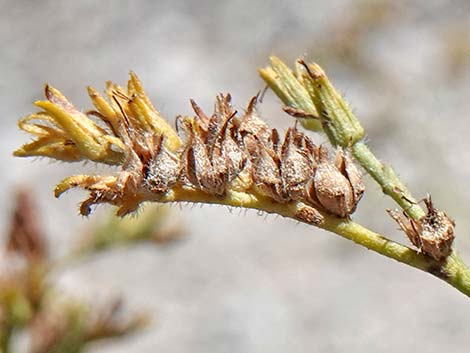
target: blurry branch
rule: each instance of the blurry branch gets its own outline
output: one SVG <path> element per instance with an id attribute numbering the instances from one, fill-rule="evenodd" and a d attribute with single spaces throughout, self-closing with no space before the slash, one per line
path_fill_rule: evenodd
<path id="1" fill-rule="evenodd" d="M 31 198 L 31 193 L 26 189 L 20 189 L 16 196 L 16 204 L 11 216 L 10 231 L 5 244 L 4 255 L 0 272 L 0 353 L 12 353 L 12 342 L 18 333 L 25 332 L 31 338 L 28 353 L 80 353 L 89 343 L 100 339 L 120 337 L 136 332 L 148 324 L 148 315 L 123 315 L 121 299 L 93 308 L 70 297 L 54 286 L 48 275 L 63 261 L 52 261 L 48 255 L 48 245 L 39 224 L 39 219 Z M 96 232 L 92 231 L 87 237 L 86 248 L 81 249 L 88 254 L 98 251 L 103 251 L 122 243 L 130 245 L 144 239 L 150 239 L 157 243 L 171 241 L 180 229 L 167 224 L 167 219 L 170 215 L 167 209 L 161 207 L 157 209 L 150 208 L 141 220 L 119 220 L 114 216 L 105 219 L 102 225 Z M 133 233 L 128 237 L 124 232 L 130 225 L 125 223 L 132 223 Z"/>
<path id="2" fill-rule="evenodd" d="M 31 328 L 32 349 L 30 353 L 75 353 L 82 352 L 85 347 L 90 343 L 97 340 L 109 338 L 116 338 L 127 335 L 141 329 L 147 325 L 148 321 L 146 317 L 142 316 L 135 316 L 129 319 L 124 317 L 119 313 L 121 304 L 119 300 L 102 308 L 94 309 L 87 308 L 77 303 L 55 303 L 47 310 L 38 314 L 32 323 Z"/>
<path id="3" fill-rule="evenodd" d="M 404 6 L 399 2 L 388 0 L 357 0 L 348 10 L 343 12 L 334 22 L 333 20 L 327 31 L 329 36 L 322 36 L 314 41 L 314 47 L 307 51 L 314 52 L 318 62 L 334 61 L 344 63 L 352 67 L 354 71 L 360 73 L 362 77 L 373 80 L 382 79 L 384 74 L 378 66 L 373 63 L 366 48 L 370 37 L 377 35 L 378 32 L 389 25 L 396 23 Z"/>
<path id="4" fill-rule="evenodd" d="M 29 196 L 30 192 L 24 188 L 17 191 L 16 200 L 16 206 L 11 217 L 10 232 L 6 246 L 7 251 L 22 256 L 29 261 L 36 261 L 41 262 L 47 257 L 46 250 L 46 245 L 38 223 L 38 218 L 35 212 L 35 207 L 33 206 Z"/>
<path id="5" fill-rule="evenodd" d="M 79 259 L 83 256 L 94 254 L 111 249 L 116 247 L 134 245 L 140 242 L 150 242 L 163 245 L 170 244 L 184 236 L 184 232 L 180 224 L 170 221 L 172 214 L 168 207 L 155 205 L 149 205 L 138 212 L 138 217 L 129 217 L 120 219 L 113 214 L 111 214 L 98 224 L 95 225 L 82 239 L 77 248 L 73 249 L 71 254 L 66 258 L 71 259 Z"/>

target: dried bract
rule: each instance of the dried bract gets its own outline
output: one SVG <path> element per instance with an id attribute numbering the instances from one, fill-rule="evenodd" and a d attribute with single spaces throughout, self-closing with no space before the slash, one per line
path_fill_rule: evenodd
<path id="1" fill-rule="evenodd" d="M 405 233 L 413 245 L 425 254 L 432 257 L 438 261 L 445 259 L 451 252 L 451 248 L 454 237 L 454 228 L 455 224 L 453 220 L 449 218 L 445 212 L 438 210 L 434 207 L 430 195 L 424 201 L 427 208 L 427 214 L 420 219 L 416 221 L 405 215 L 402 217 L 398 211 L 388 210 L 387 211 Z"/>

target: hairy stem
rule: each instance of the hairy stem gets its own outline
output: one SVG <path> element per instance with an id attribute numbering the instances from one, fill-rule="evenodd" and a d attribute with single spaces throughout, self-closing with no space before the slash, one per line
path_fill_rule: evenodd
<path id="1" fill-rule="evenodd" d="M 337 219 L 328 220 L 323 228 L 353 241 L 358 244 L 383 255 L 408 265 L 429 273 L 439 278 L 454 287 L 470 298 L 470 270 L 454 251 L 443 262 L 439 262 L 414 250 L 400 244 L 392 241 L 356 223 Z"/>
<path id="2" fill-rule="evenodd" d="M 426 272 L 446 282 L 470 298 L 470 270 L 454 251 L 446 260 L 439 262 L 408 247 L 388 239 L 352 221 L 321 213 L 323 219 L 322 223 L 315 223 L 316 226 L 339 235 L 373 251 L 402 263 Z M 153 201 L 160 202 L 189 202 L 219 204 L 236 207 L 250 208 L 281 215 L 285 217 L 306 223 L 312 223 L 299 218 L 299 210 L 307 206 L 297 202 L 293 202 L 286 204 L 280 204 L 269 199 L 252 194 L 248 194 L 243 192 L 229 191 L 226 196 L 222 198 L 188 189 L 177 188 Z"/>
<path id="3" fill-rule="evenodd" d="M 413 219 L 418 220 L 426 214 L 421 207 L 417 204 L 415 199 L 404 185 L 390 166 L 385 165 L 378 160 L 365 143 L 362 140 L 355 143 L 351 148 L 355 158 L 367 172 L 382 188 L 383 193 L 389 196 Z"/>

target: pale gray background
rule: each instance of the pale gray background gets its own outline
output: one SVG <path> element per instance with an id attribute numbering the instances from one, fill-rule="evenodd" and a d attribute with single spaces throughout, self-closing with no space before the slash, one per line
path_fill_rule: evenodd
<path id="1" fill-rule="evenodd" d="M 84 87 L 90 84 L 101 90 L 106 79 L 124 84 L 129 68 L 136 71 L 155 104 L 170 121 L 179 113 L 190 113 L 188 98 L 194 98 L 208 111 L 217 92 L 232 92 L 235 106 L 241 109 L 250 97 L 264 86 L 255 69 L 266 64 L 268 55 L 275 54 L 291 63 L 299 54 L 320 62 L 353 106 L 368 132 L 370 145 L 382 159 L 391 162 L 418 197 L 431 192 L 438 206 L 447 210 L 457 221 L 457 245 L 463 258 L 470 262 L 469 184 L 470 180 L 470 57 L 470 6 L 468 1 L 394 1 L 387 20 L 369 28 L 353 47 L 353 58 L 329 46 L 344 23 L 363 10 L 355 0 L 259 2 L 233 0 L 229 2 L 192 1 L 0 1 L 0 88 L 1 92 L 0 187 L 0 232 L 4 234 L 14 185 L 29 181 L 40 205 L 44 224 L 52 238 L 56 255 L 65 252 L 81 229 L 90 226 L 99 214 L 86 219 L 76 216 L 76 204 L 85 194 L 73 191 L 57 201 L 51 194 L 55 183 L 69 174 L 96 171 L 96 167 L 11 158 L 11 151 L 30 138 L 16 129 L 16 119 L 35 110 L 30 102 L 41 98 L 44 81 L 62 90 L 79 108 L 90 108 Z M 275 216 L 258 216 L 255 211 L 229 212 L 224 206 L 185 207 L 177 216 L 184 220 L 190 233 L 187 239 L 178 245 L 161 249 L 145 246 L 114 252 L 93 260 L 61 277 L 63 285 L 94 301 L 121 292 L 132 310 L 144 309 L 155 316 L 154 326 L 130 339 L 97 345 L 89 351 L 94 353 L 161 352 L 433 352 L 464 352 L 470 348 L 470 306 L 468 298 L 432 277 L 381 257 L 334 235 Z M 383 210 L 393 205 L 373 183 L 368 183 L 368 190 L 354 218 L 373 229 L 405 242 Z M 261 107 L 263 116 L 275 126 L 284 128 L 291 123 L 270 93 Z M 452 65 L 454 39 L 464 49 L 456 64 Z"/>

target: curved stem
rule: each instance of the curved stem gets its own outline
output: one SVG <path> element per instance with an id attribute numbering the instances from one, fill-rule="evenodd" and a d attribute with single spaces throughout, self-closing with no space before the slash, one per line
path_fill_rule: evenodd
<path id="1" fill-rule="evenodd" d="M 355 143 L 352 147 L 352 152 L 355 158 L 368 173 L 382 188 L 383 193 L 389 196 L 413 219 L 418 220 L 426 214 L 423 210 L 417 203 L 411 193 L 400 180 L 392 168 L 380 162 L 370 150 L 363 140 L 362 140 Z"/>
<path id="2" fill-rule="evenodd" d="M 455 251 L 443 261 L 439 262 L 414 250 L 385 238 L 354 222 L 335 219 L 326 221 L 324 228 L 367 248 L 388 257 L 431 274 L 439 278 L 454 287 L 470 298 L 470 270 L 455 252 Z"/>
<path id="3" fill-rule="evenodd" d="M 470 298 L 470 270 L 454 251 L 445 261 L 437 261 L 432 258 L 374 232 L 350 220 L 340 218 L 314 210 L 322 218 L 321 222 L 310 222 L 299 216 L 301 210 L 310 207 L 298 202 L 293 202 L 286 204 L 281 204 L 260 196 L 243 192 L 229 191 L 226 196 L 222 198 L 188 189 L 178 188 L 154 200 L 158 202 L 188 202 L 217 204 L 255 209 L 284 216 L 304 223 L 311 224 L 339 235 L 384 256 L 428 273 L 446 282 Z"/>

